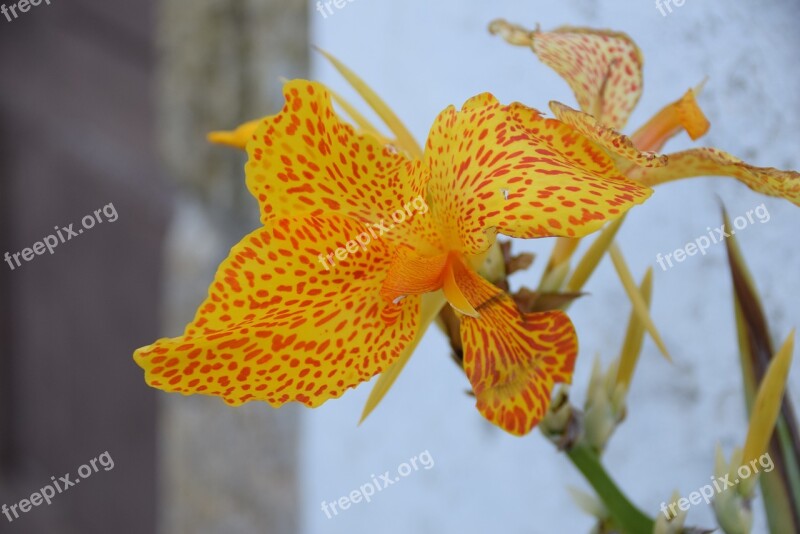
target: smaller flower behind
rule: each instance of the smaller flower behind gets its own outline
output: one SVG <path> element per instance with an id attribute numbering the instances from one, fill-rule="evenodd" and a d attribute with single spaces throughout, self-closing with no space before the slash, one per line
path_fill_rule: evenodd
<path id="1" fill-rule="evenodd" d="M 295 400 L 313 408 L 388 369 L 437 316 L 420 307 L 438 309 L 448 301 L 460 317 L 465 369 L 482 416 L 515 436 L 528 433 L 545 414 L 554 383 L 570 383 L 577 351 L 577 338 L 571 322 L 563 311 L 520 313 L 511 297 L 475 273 L 500 233 L 512 237 L 585 236 L 649 197 L 651 190 L 622 176 L 606 152 L 571 126 L 519 104 L 502 105 L 489 93 L 473 97 L 458 112 L 453 106 L 443 111 L 433 125 L 421 161 L 385 145 L 376 135 L 358 133 L 336 116 L 329 91 L 319 83 L 297 80 L 285 84 L 285 105 L 280 113 L 243 127 L 228 141 L 236 146 L 248 135 L 247 187 L 260 204 L 262 227 L 244 238 L 221 265 L 207 297 L 181 338 L 162 339 L 134 354 L 150 385 L 170 392 L 216 394 L 233 406 L 259 399 L 276 406 Z M 426 215 L 414 217 L 365 250 L 351 255 L 327 272 L 316 267 L 317 258 L 341 247 L 371 224 L 417 197 L 425 198 L 430 209 Z"/>
<path id="2" fill-rule="evenodd" d="M 642 93 L 643 56 L 635 42 L 624 33 L 565 26 L 546 33 L 538 29 L 531 31 L 503 20 L 495 20 L 489 26 L 490 33 L 499 35 L 512 45 L 530 47 L 540 60 L 560 74 L 574 92 L 581 111 L 553 101 L 550 106 L 557 118 L 571 125 L 603 147 L 618 164 L 624 175 L 651 187 L 683 178 L 707 176 L 724 176 L 734 178 L 760 194 L 784 198 L 800 206 L 800 175 L 796 172 L 753 166 L 717 148 L 696 148 L 664 156 L 657 153 L 671 137 L 685 130 L 693 141 L 705 134 L 709 127 L 708 121 L 695 100 L 701 88 L 691 89 L 681 98 L 663 108 L 649 121 L 629 137 L 621 133 Z"/>

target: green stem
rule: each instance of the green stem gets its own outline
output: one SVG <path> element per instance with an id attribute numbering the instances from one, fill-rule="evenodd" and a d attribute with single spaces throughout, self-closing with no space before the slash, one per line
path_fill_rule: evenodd
<path id="1" fill-rule="evenodd" d="M 617 525 L 624 534 L 652 534 L 655 525 L 654 521 L 630 502 L 607 473 L 596 453 L 586 445 L 580 443 L 566 451 L 567 456 L 587 480 L 601 499 Z"/>

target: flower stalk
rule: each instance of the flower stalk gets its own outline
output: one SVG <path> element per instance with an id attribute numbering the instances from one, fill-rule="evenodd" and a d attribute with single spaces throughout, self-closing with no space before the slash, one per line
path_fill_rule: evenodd
<path id="1" fill-rule="evenodd" d="M 578 443 L 564 452 L 572 463 L 583 475 L 598 495 L 616 524 L 626 534 L 651 534 L 656 523 L 630 501 L 610 476 L 604 467 L 598 455 L 587 444 Z"/>
<path id="2" fill-rule="evenodd" d="M 570 403 L 567 390 L 563 387 L 556 394 L 549 410 L 540 425 L 541 432 L 564 453 L 575 467 L 584 477 L 598 496 L 613 522 L 624 534 L 651 534 L 655 526 L 655 522 L 631 502 L 608 473 L 596 449 L 586 440 L 584 414 Z"/>

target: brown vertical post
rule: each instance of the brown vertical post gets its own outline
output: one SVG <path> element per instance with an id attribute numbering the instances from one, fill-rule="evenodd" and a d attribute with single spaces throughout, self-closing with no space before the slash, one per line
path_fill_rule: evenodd
<path id="1" fill-rule="evenodd" d="M 246 0 L 228 3 L 214 0 L 163 0 L 159 14 L 160 68 L 158 91 L 160 110 L 160 146 L 168 173 L 179 186 L 181 193 L 168 238 L 165 289 L 164 335 L 179 335 L 205 295 L 216 267 L 231 247 L 258 224 L 258 205 L 245 188 L 243 167 L 245 154 L 207 144 L 204 134 L 210 130 L 231 128 L 246 120 L 276 112 L 283 103 L 279 77 L 307 76 L 309 49 L 307 7 L 305 0 Z M 298 410 L 291 408 L 278 411 L 261 402 L 232 409 L 218 399 L 198 396 L 184 397 L 162 394 L 160 532 L 165 533 L 290 533 L 299 531 L 297 474 Z"/>
<path id="2" fill-rule="evenodd" d="M 0 273 L 0 440 L 6 468 L 0 476 L 0 504 L 11 506 L 51 481 L 51 476 L 75 475 L 80 466 L 107 451 L 114 462 L 114 470 L 100 471 L 75 488 L 13 520 L 0 515 L 1 532 L 62 532 L 138 534 L 155 530 L 156 394 L 144 386 L 131 354 L 134 348 L 156 336 L 161 254 L 171 196 L 155 161 L 153 87 L 155 58 L 153 20 L 156 0 L 41 2 L 12 22 L 0 17 L 0 255 L 19 253 L 70 223 L 80 232 L 82 217 L 111 203 L 119 217 L 94 225 L 78 237 L 58 245 L 53 254 L 36 255 L 12 269 L 4 261 Z"/>

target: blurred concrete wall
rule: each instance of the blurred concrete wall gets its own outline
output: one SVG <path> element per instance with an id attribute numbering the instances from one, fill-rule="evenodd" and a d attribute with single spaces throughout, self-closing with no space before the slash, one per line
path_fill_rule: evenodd
<path id="1" fill-rule="evenodd" d="M 10 22 L 0 16 L 0 255 L 18 253 L 73 223 L 78 235 L 13 270 L 3 261 L 0 271 L 0 504 L 13 505 L 67 472 L 74 476 L 81 465 L 107 451 L 115 464 L 113 471 L 100 471 L 79 486 L 11 522 L 0 515 L 0 531 L 27 534 L 53 533 L 64 534 L 140 534 L 155 529 L 155 473 L 156 393 L 145 386 L 131 355 L 134 348 L 156 335 L 162 246 L 171 197 L 159 170 L 153 137 L 155 113 L 150 95 L 154 77 L 153 16 L 155 1 L 72 0 L 39 4 Z M 111 203 L 118 216 L 81 233 L 82 217 Z"/>
<path id="2" fill-rule="evenodd" d="M 243 167 L 245 155 L 227 148 L 210 146 L 204 139 L 205 132 L 233 127 L 246 120 L 276 112 L 284 104 L 279 77 L 307 76 L 309 43 L 306 2 L 295 0 L 162 0 L 159 15 L 159 141 L 168 174 L 177 184 L 179 198 L 167 241 L 166 254 L 164 335 L 179 335 L 206 294 L 216 267 L 230 248 L 258 224 L 258 207 L 245 188 Z M 160 531 L 164 534 L 292 534 L 298 532 L 298 411 L 290 407 L 278 411 L 261 402 L 234 409 L 215 398 L 162 396 L 160 447 L 161 467 Z"/>

